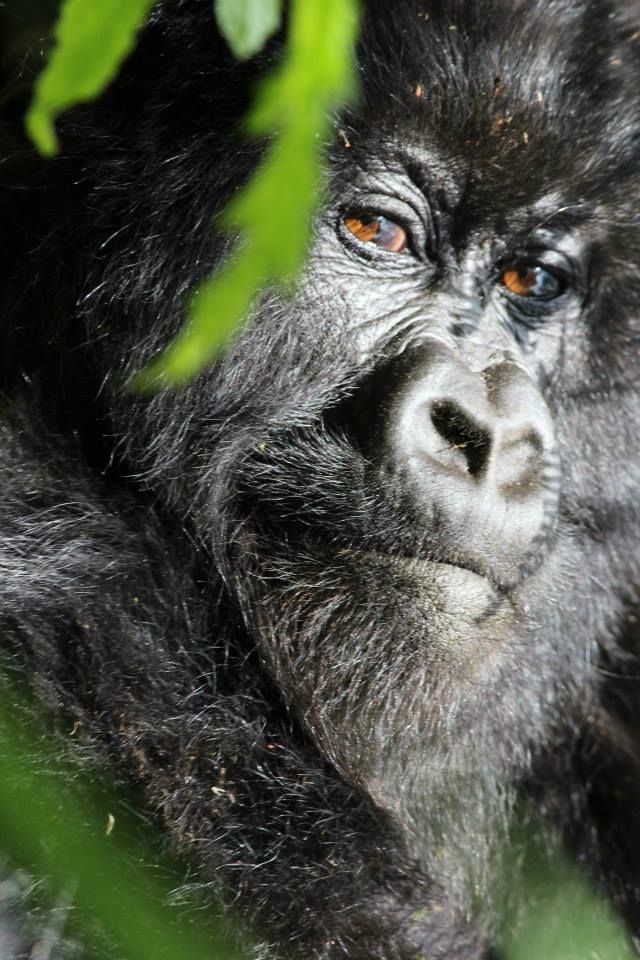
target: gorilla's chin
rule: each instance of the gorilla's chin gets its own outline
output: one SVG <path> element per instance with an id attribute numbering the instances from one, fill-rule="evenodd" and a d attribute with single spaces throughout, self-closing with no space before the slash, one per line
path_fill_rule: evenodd
<path id="1" fill-rule="evenodd" d="M 508 676 L 513 660 L 515 607 L 482 576 L 451 564 L 346 550 L 338 551 L 329 570 L 326 555 L 315 559 L 312 552 L 279 557 L 272 548 L 268 565 L 248 578 L 255 592 L 250 606 L 261 613 L 253 628 L 281 688 L 289 690 L 289 705 L 324 755 L 329 757 L 344 777 L 402 824 L 412 854 L 428 878 L 445 886 L 465 911 L 480 889 L 488 896 L 512 800 L 510 783 L 527 760 L 518 748 L 506 755 L 494 749 L 496 703 L 513 695 L 508 678 L 500 691 L 503 671 Z M 524 716 L 513 710 L 514 732 L 527 724 Z M 286 569 L 297 571 L 296 585 L 287 580 Z M 484 837 L 482 844 L 468 845 L 469 835 Z M 300 569 L 307 569 L 301 585 Z"/>

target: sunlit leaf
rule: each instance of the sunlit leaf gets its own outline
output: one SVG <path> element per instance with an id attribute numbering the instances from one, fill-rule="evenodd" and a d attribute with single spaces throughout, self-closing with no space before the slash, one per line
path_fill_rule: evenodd
<path id="1" fill-rule="evenodd" d="M 215 11 L 220 30 L 227 40 L 236 57 L 240 59 L 247 59 L 259 51 L 268 39 L 279 28 L 281 16 L 281 0 L 215 0 Z"/>
<path id="2" fill-rule="evenodd" d="M 272 143 L 248 185 L 234 198 L 221 221 L 242 236 L 235 259 L 201 287 L 191 299 L 188 324 L 164 354 L 139 375 L 136 386 L 143 388 L 188 382 L 214 356 L 248 312 L 258 293 L 268 283 L 278 282 L 284 290 L 289 290 L 307 252 L 311 219 L 318 203 L 322 181 L 322 147 L 328 134 L 331 111 L 351 96 L 355 89 L 354 45 L 357 28 L 357 0 L 296 0 L 291 4 L 287 45 L 282 64 L 263 84 L 247 122 L 250 133 L 271 137 Z"/>
<path id="3" fill-rule="evenodd" d="M 134 46 L 137 32 L 144 23 L 154 0 L 64 0 L 54 33 L 55 45 L 48 63 L 36 82 L 34 98 L 26 117 L 27 131 L 42 154 L 51 155 L 57 151 L 58 145 L 54 124 L 56 116 L 73 104 L 92 99 L 104 89 L 117 72 L 123 60 Z"/>

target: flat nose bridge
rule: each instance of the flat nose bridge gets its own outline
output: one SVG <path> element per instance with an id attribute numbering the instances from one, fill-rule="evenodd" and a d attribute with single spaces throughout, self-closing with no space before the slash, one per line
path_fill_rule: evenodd
<path id="1" fill-rule="evenodd" d="M 473 324 L 461 324 L 464 331 L 462 336 L 452 337 L 449 330 L 445 333 L 442 329 L 432 338 L 454 354 L 462 365 L 472 372 L 480 373 L 489 367 L 504 362 L 514 362 L 512 339 L 504 326 L 492 318 L 485 316 L 478 316 Z"/>

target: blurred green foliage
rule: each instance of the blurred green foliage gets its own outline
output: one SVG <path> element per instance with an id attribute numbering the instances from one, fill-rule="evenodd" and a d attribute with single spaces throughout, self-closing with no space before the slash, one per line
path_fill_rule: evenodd
<path id="1" fill-rule="evenodd" d="M 247 133 L 269 142 L 262 160 L 249 184 L 236 196 L 223 217 L 223 224 L 241 236 L 236 254 L 192 296 L 187 325 L 163 355 L 137 377 L 140 389 L 187 382 L 203 368 L 250 310 L 253 301 L 265 285 L 275 282 L 290 292 L 307 250 L 311 219 L 319 200 L 322 177 L 322 149 L 329 130 L 330 111 L 355 93 L 354 49 L 357 30 L 357 0 L 292 0 L 288 20 L 288 35 L 281 61 L 273 74 L 264 80 L 247 121 Z M 25 124 L 34 142 L 44 155 L 53 154 L 58 146 L 53 124 L 58 113 L 75 103 L 93 98 L 107 85 L 130 50 L 153 0 L 65 0 L 54 32 L 55 43 L 50 60 L 38 79 Z M 232 47 L 244 56 L 254 53 L 276 28 L 280 12 L 277 0 L 218 0 L 216 7 L 219 22 Z"/>
<path id="2" fill-rule="evenodd" d="M 215 10 L 218 24 L 238 60 L 247 59 L 259 51 L 273 33 L 277 30 L 281 23 L 282 7 L 281 0 L 215 0 Z"/>
<path id="3" fill-rule="evenodd" d="M 506 866 L 504 879 L 505 900 L 500 953 L 506 960 L 631 960 L 638 955 L 613 908 L 604 897 L 597 895 L 577 864 L 550 842 L 540 830 L 533 811 L 522 811 L 516 819 L 505 860 Z"/>
<path id="4" fill-rule="evenodd" d="M 54 31 L 55 43 L 46 68 L 38 77 L 33 100 L 26 117 L 27 129 L 35 144 L 43 155 L 51 156 L 59 149 L 54 127 L 55 117 L 66 108 L 80 102 L 90 100 L 97 96 L 113 78 L 125 56 L 132 50 L 139 30 L 146 20 L 154 0 L 100 0 L 94 3 L 83 0 L 64 0 Z"/>
<path id="5" fill-rule="evenodd" d="M 247 315 L 258 293 L 266 284 L 275 282 L 291 292 L 307 251 L 311 219 L 319 200 L 322 177 L 322 150 L 329 128 L 329 112 L 355 92 L 353 47 L 357 28 L 356 0 L 297 0 L 291 5 L 288 37 L 284 57 L 274 73 L 263 81 L 247 121 L 248 133 L 269 139 L 269 146 L 251 181 L 234 199 L 221 220 L 225 226 L 240 233 L 239 250 L 210 280 L 197 289 L 191 302 L 189 323 L 167 351 L 142 374 L 137 383 L 144 388 L 159 383 L 180 384 L 192 378 L 211 358 Z"/>
<path id="6" fill-rule="evenodd" d="M 150 858 L 145 846 L 122 813 L 117 797 L 100 792 L 60 757 L 61 744 L 38 729 L 15 690 L 8 696 L 5 683 L 0 688 L 0 769 L 2 777 L 0 796 L 0 850 L 36 876 L 47 877 L 57 892 L 69 891 L 72 906 L 69 933 L 90 944 L 95 927 L 108 931 L 108 942 L 115 944 L 119 955 L 136 960 L 240 960 L 244 955 L 216 925 L 199 916 L 197 926 L 165 905 L 178 878 L 168 865 L 161 871 L 144 865 Z M 90 948 L 100 955 L 100 946 Z"/>

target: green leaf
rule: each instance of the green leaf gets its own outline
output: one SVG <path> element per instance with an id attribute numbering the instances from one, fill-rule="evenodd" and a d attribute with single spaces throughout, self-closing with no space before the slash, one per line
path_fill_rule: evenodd
<path id="1" fill-rule="evenodd" d="M 46 68 L 40 75 L 36 84 L 34 98 L 26 117 L 26 124 L 29 135 L 42 154 L 51 155 L 57 151 L 58 143 L 54 127 L 55 117 L 71 105 L 94 98 L 104 89 L 117 72 L 123 60 L 134 46 L 137 32 L 144 23 L 154 0 L 65 0 L 54 31 L 55 46 Z"/>
<path id="2" fill-rule="evenodd" d="M 321 195 L 323 148 L 330 130 L 330 117 L 337 106 L 352 96 L 356 86 L 353 48 L 358 28 L 357 0 L 293 0 L 289 9 L 289 33 L 284 58 L 274 74 L 264 80 L 246 125 L 251 133 L 269 138 L 271 144 L 249 183 L 234 198 L 222 217 L 222 223 L 240 235 L 241 241 L 235 256 L 198 290 L 191 299 L 188 324 L 160 357 L 136 378 L 135 385 L 142 389 L 185 383 L 198 373 L 227 342 L 241 320 L 246 318 L 262 287 L 275 281 L 285 293 L 290 293 L 306 254 L 311 233 L 311 221 Z"/>
<path id="3" fill-rule="evenodd" d="M 281 18 L 281 0 L 215 0 L 215 12 L 219 27 L 235 55 L 239 59 L 247 59 L 262 49 L 267 40 L 279 27 Z"/>

